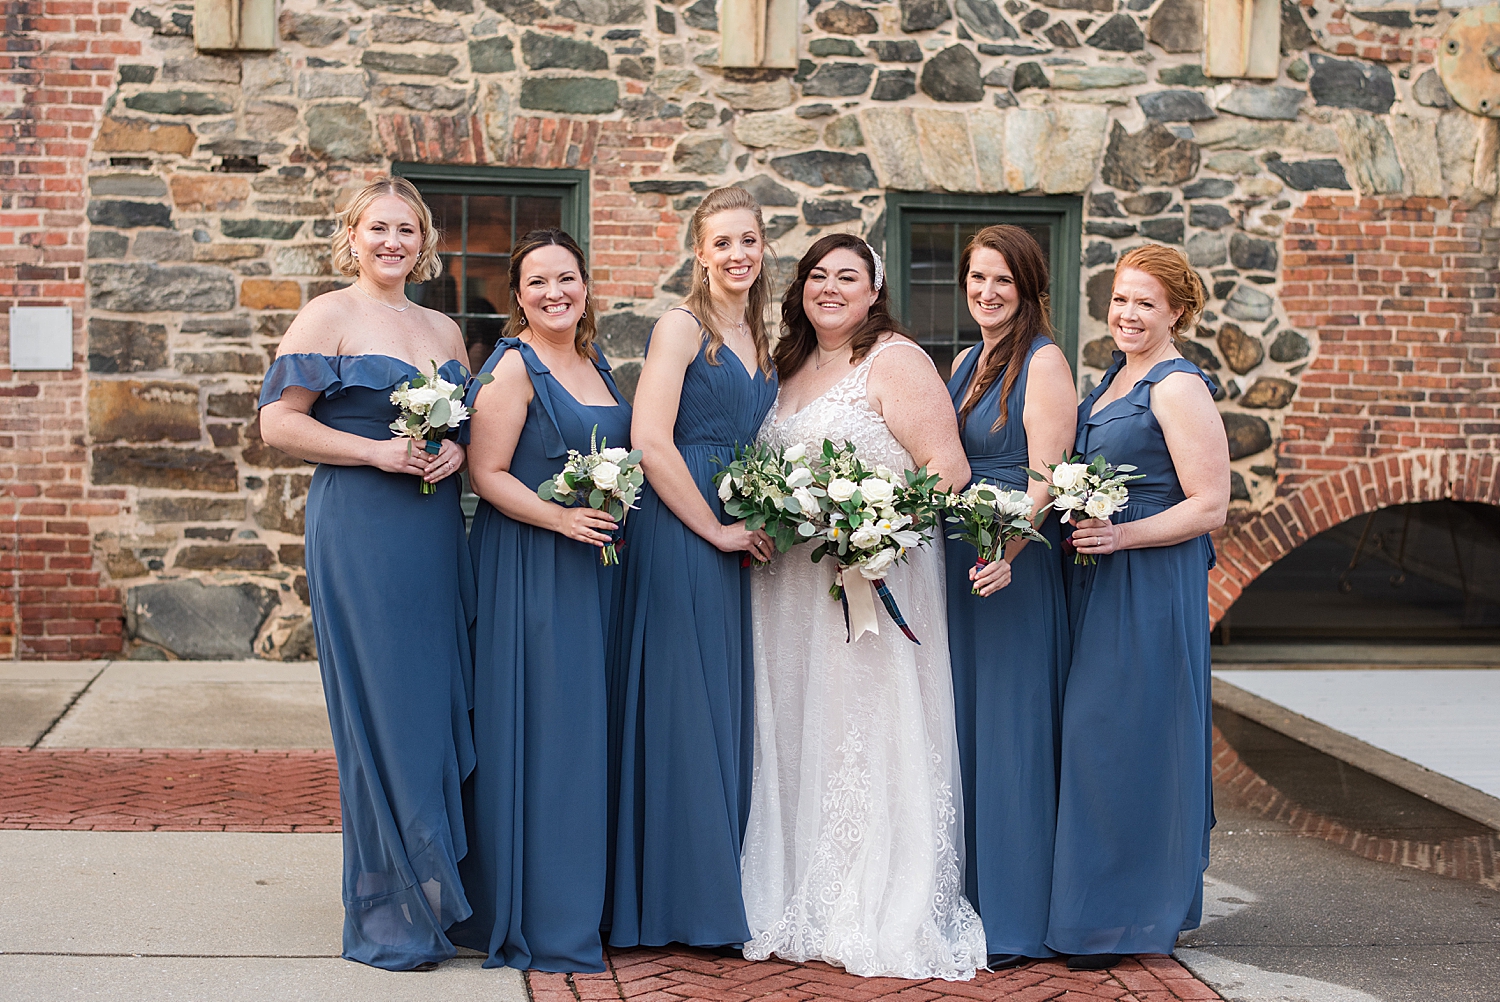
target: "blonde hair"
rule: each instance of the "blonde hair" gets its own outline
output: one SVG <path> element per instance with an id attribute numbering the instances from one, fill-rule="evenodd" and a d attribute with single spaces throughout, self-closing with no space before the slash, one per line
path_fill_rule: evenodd
<path id="1" fill-rule="evenodd" d="M 407 204 L 417 217 L 422 238 L 422 248 L 408 277 L 410 283 L 422 283 L 436 278 L 442 271 L 441 259 L 438 254 L 440 235 L 429 209 L 416 187 L 407 178 L 380 176 L 357 192 L 338 216 L 339 224 L 331 240 L 333 266 L 344 276 L 358 275 L 359 267 L 351 245 L 349 230 L 357 226 L 363 214 L 376 199 L 389 195 L 395 196 Z"/>
<path id="2" fill-rule="evenodd" d="M 768 377 L 772 371 L 770 335 L 765 315 L 772 299 L 772 289 L 768 269 L 776 262 L 765 239 L 765 230 L 761 208 L 755 197 L 743 188 L 729 186 L 710 191 L 692 214 L 690 226 L 691 245 L 696 253 L 705 233 L 707 221 L 714 215 L 727 211 L 743 209 L 752 211 L 761 240 L 763 251 L 759 273 L 750 291 L 746 314 L 759 366 Z M 701 324 L 708 339 L 705 357 L 710 364 L 718 365 L 718 350 L 724 345 L 724 338 L 715 325 L 712 293 L 707 269 L 699 265 L 695 259 L 692 266 L 692 284 L 684 302 Z"/>
<path id="3" fill-rule="evenodd" d="M 1126 269 L 1140 270 L 1158 280 L 1166 291 L 1169 308 L 1183 311 L 1170 331 L 1174 341 L 1181 341 L 1189 329 L 1195 325 L 1204 307 L 1206 298 L 1202 282 L 1182 250 L 1162 245 L 1148 244 L 1131 250 L 1122 256 L 1116 266 L 1115 275 Z"/>

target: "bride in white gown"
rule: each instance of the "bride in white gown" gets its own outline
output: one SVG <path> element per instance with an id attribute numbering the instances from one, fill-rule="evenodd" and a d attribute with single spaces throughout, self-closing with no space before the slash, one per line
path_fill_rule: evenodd
<path id="1" fill-rule="evenodd" d="M 742 855 L 743 891 L 751 938 L 742 951 L 747 959 L 822 960 L 863 976 L 968 979 L 987 959 L 982 921 L 962 893 L 962 806 L 946 628 L 943 548 L 937 539 L 892 568 L 885 580 L 920 644 L 910 642 L 876 603 L 880 632 L 847 643 L 843 606 L 829 595 L 834 561 L 810 562 L 808 545 L 798 546 L 753 574 L 756 728 L 751 812 Z M 877 257 L 859 238 L 836 233 L 818 241 L 803 259 L 782 305 L 785 334 L 775 354 L 782 388 L 759 436 L 778 448 L 801 442 L 815 456 L 826 439 L 854 442 L 864 463 L 900 470 L 923 465 L 944 477 L 943 487 L 964 485 L 970 475 L 946 387 L 922 349 L 893 331 Z"/>

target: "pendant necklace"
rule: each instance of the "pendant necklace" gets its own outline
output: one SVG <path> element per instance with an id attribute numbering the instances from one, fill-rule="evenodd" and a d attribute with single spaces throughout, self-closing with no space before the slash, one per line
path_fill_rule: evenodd
<path id="1" fill-rule="evenodd" d="M 819 343 L 816 347 L 815 367 L 815 371 L 820 370 L 824 365 L 832 361 L 832 358 L 825 359 L 823 346 Z M 853 333 L 833 351 L 836 352 L 846 347 L 852 339 Z"/>
<path id="2" fill-rule="evenodd" d="M 357 280 L 353 285 L 358 291 L 373 302 L 386 308 L 398 313 L 405 312 L 412 305 L 411 301 L 403 297 L 405 305 L 398 307 L 392 306 L 378 299 L 359 286 Z"/>

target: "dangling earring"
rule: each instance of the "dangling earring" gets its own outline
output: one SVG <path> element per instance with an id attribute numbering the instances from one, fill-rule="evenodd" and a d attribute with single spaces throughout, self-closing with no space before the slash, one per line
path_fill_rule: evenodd
<path id="1" fill-rule="evenodd" d="M 351 254 L 352 258 L 356 261 L 358 260 L 358 255 L 357 250 L 351 249 Z"/>
<path id="2" fill-rule="evenodd" d="M 528 320 L 523 310 L 520 315 L 520 327 L 526 327 L 528 323 Z"/>
<path id="3" fill-rule="evenodd" d="M 588 316 L 586 310 L 582 310 L 580 314 L 580 323 Z"/>

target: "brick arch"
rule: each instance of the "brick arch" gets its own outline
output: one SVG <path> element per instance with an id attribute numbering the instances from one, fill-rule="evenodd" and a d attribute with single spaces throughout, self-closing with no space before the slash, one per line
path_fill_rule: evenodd
<path id="1" fill-rule="evenodd" d="M 1500 459 L 1488 450 L 1421 450 L 1352 463 L 1336 472 L 1302 482 L 1253 517 L 1220 530 L 1213 538 L 1218 551 L 1218 565 L 1209 575 L 1210 620 L 1216 624 L 1251 582 L 1278 560 L 1319 533 L 1358 516 L 1388 506 L 1426 501 L 1453 500 L 1500 504 Z"/>

